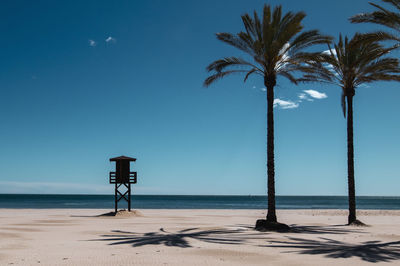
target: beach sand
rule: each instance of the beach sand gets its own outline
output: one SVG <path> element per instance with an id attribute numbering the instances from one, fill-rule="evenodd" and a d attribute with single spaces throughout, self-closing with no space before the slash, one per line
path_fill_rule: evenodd
<path id="1" fill-rule="evenodd" d="M 359 211 L 358 218 L 371 226 L 368 227 L 353 227 L 345 226 L 347 212 L 339 210 L 278 210 L 279 220 L 292 226 L 293 230 L 287 233 L 259 232 L 253 230 L 256 219 L 265 217 L 266 211 L 255 210 L 140 210 L 134 215 L 98 216 L 111 210 L 93 209 L 0 209 L 0 265 L 194 265 L 363 265 L 380 263 L 400 265 L 400 211 Z"/>

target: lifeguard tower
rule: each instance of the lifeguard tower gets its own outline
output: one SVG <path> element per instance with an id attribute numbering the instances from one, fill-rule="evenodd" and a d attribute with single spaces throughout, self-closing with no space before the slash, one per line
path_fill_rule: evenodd
<path id="1" fill-rule="evenodd" d="M 134 158 L 123 156 L 118 156 L 120 157 L 111 158 L 109 162 L 116 162 L 116 172 L 110 172 L 109 175 L 110 184 L 115 184 L 115 214 L 118 210 L 118 202 L 122 199 L 126 200 L 128 204 L 128 211 L 132 210 L 131 209 L 131 184 L 137 183 L 137 172 L 130 172 L 130 162 L 134 162 L 137 160 Z M 124 187 L 126 188 L 125 193 L 120 189 Z"/>

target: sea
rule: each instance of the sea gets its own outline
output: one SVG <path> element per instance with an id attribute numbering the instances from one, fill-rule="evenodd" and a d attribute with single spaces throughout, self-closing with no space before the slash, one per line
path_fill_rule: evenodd
<path id="1" fill-rule="evenodd" d="M 165 195 L 133 195 L 131 199 L 132 201 L 132 208 L 137 209 L 267 209 L 267 196 L 233 196 Z M 110 209 L 114 208 L 114 195 L 69 195 L 59 194 L 55 195 L 43 194 L 0 194 L 0 208 L 29 208 L 36 209 L 59 208 L 73 208 Z M 348 209 L 348 202 L 346 196 L 276 196 L 276 203 L 277 209 Z M 366 196 L 359 196 L 356 200 L 358 209 L 396 210 L 400 210 L 400 197 Z M 126 203 L 119 201 L 119 208 L 127 208 Z"/>

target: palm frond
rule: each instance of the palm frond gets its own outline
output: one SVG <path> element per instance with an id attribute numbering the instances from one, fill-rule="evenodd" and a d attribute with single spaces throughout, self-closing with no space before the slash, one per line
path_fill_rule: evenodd
<path id="1" fill-rule="evenodd" d="M 391 41 L 400 42 L 400 35 L 399 37 L 400 29 L 400 1 L 396 0 L 381 0 L 386 3 L 395 9 L 392 11 L 380 5 L 370 2 L 370 5 L 374 7 L 375 11 L 368 13 L 361 13 L 353 16 L 348 19 L 353 23 L 371 23 L 384 26 L 388 28 L 392 32 L 386 31 L 388 32 L 381 31 L 364 34 L 364 40 L 383 41 Z"/>
<path id="2" fill-rule="evenodd" d="M 216 81 L 228 75 L 238 73 L 244 73 L 248 71 L 240 70 L 228 70 L 230 71 L 217 72 L 217 73 L 210 76 L 205 80 L 203 85 L 206 87 L 207 87 Z"/>
<path id="3" fill-rule="evenodd" d="M 361 13 L 351 17 L 350 20 L 353 23 L 370 23 L 379 24 L 393 29 L 397 31 L 399 31 L 400 20 L 400 16 L 398 13 L 392 12 L 385 8 L 379 5 L 372 3 L 369 4 L 373 6 L 379 10 L 369 13 Z"/>
<path id="4" fill-rule="evenodd" d="M 294 53 L 297 51 L 302 50 L 313 45 L 320 44 L 326 44 L 331 42 L 332 41 L 332 37 L 331 36 L 321 35 L 319 31 L 317 30 L 309 30 L 311 31 L 307 31 L 303 32 L 296 37 L 291 43 L 291 47 L 290 48 L 292 53 Z"/>
<path id="5" fill-rule="evenodd" d="M 280 75 L 286 78 L 290 81 L 295 84 L 298 84 L 299 80 L 293 76 L 290 72 L 291 71 L 282 71 L 281 70 Z"/>
<path id="6" fill-rule="evenodd" d="M 219 72 L 220 72 L 226 68 L 228 67 L 237 66 L 248 66 L 254 68 L 255 68 L 260 71 L 263 71 L 253 64 L 243 59 L 236 57 L 227 57 L 215 61 L 208 66 L 206 68 L 208 72 L 214 71 Z"/>
<path id="7" fill-rule="evenodd" d="M 383 41 L 395 41 L 400 42 L 400 40 L 399 36 L 396 35 L 388 32 L 380 31 L 376 31 L 374 32 L 366 33 L 361 35 L 360 37 L 360 41 L 366 42 Z"/>
<path id="8" fill-rule="evenodd" d="M 250 72 L 249 70 L 245 76 L 244 81 L 245 82 L 246 82 L 249 76 L 253 74 L 258 72 L 258 69 L 254 68 L 250 70 Z"/>
<path id="9" fill-rule="evenodd" d="M 400 1 L 398 0 L 381 0 L 384 2 L 389 3 L 395 7 L 400 10 Z"/>
<path id="10" fill-rule="evenodd" d="M 247 53 L 252 56 L 254 56 L 254 52 L 253 47 L 251 47 L 249 43 L 244 40 L 246 39 L 239 37 L 241 36 L 240 33 L 236 36 L 229 33 L 217 33 L 216 35 L 218 39 L 234 47 Z"/>

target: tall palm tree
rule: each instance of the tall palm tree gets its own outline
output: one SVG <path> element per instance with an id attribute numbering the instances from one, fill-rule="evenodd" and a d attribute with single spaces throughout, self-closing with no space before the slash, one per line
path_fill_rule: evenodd
<path id="1" fill-rule="evenodd" d="M 395 80 L 400 81 L 400 72 L 398 59 L 389 57 L 386 55 L 395 48 L 385 48 L 376 41 L 367 41 L 362 34 L 355 34 L 350 41 L 346 36 L 343 41 L 341 34 L 338 43 L 334 44 L 333 50 L 328 43 L 329 50 L 321 54 L 318 59 L 308 63 L 317 69 L 314 73 L 306 74 L 304 80 L 306 81 L 319 79 L 326 82 L 338 85 L 342 88 L 342 93 L 341 102 L 344 116 L 346 117 L 346 108 L 347 110 L 347 153 L 348 175 L 348 186 L 349 208 L 348 225 L 363 225 L 356 217 L 355 181 L 354 176 L 354 156 L 353 133 L 353 98 L 357 89 L 360 85 L 377 81 L 388 81 Z"/>
<path id="2" fill-rule="evenodd" d="M 282 10 L 281 6 L 277 6 L 271 11 L 270 5 L 264 5 L 262 17 L 261 20 L 255 11 L 253 18 L 248 14 L 242 15 L 242 20 L 245 30 L 236 34 L 226 33 L 217 33 L 217 38 L 221 41 L 230 45 L 242 51 L 247 55 L 249 60 L 237 57 L 226 57 L 215 61 L 207 67 L 208 72 L 212 72 L 210 76 L 205 80 L 204 85 L 208 86 L 217 80 L 228 75 L 236 73 L 245 73 L 244 81 L 246 81 L 250 75 L 257 74 L 262 76 L 266 88 L 267 100 L 267 162 L 268 184 L 268 211 L 266 220 L 258 220 L 255 227 L 259 229 L 273 230 L 288 229 L 288 226 L 277 222 L 275 206 L 275 179 L 274 146 L 274 118 L 273 113 L 274 91 L 278 76 L 282 76 L 296 84 L 298 80 L 295 76 L 294 72 L 309 72 L 310 68 L 301 63 L 308 60 L 319 53 L 312 53 L 304 50 L 311 46 L 328 42 L 332 38 L 320 34 L 318 30 L 303 31 L 302 21 L 306 15 L 302 12 L 282 14 Z"/>
<path id="3" fill-rule="evenodd" d="M 390 31 L 377 31 L 366 34 L 362 37 L 378 41 L 383 40 L 390 40 L 395 41 L 398 47 L 400 43 L 400 0 L 381 0 L 385 3 L 387 3 L 393 7 L 394 11 L 389 10 L 379 5 L 374 3 L 369 3 L 377 10 L 369 13 L 361 13 L 351 17 L 350 20 L 353 23 L 371 23 L 381 25 L 387 27 Z"/>

